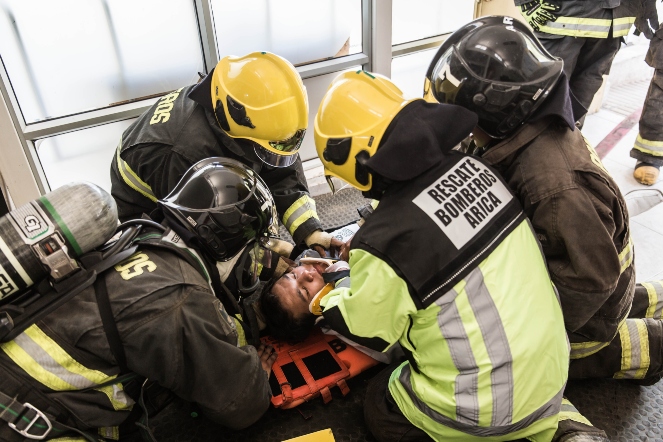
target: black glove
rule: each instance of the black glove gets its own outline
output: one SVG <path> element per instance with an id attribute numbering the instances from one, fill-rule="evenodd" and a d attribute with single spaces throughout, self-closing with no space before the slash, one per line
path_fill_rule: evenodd
<path id="1" fill-rule="evenodd" d="M 556 12 L 560 10 L 560 6 L 540 0 L 524 3 L 521 7 L 521 14 L 534 31 L 540 32 L 540 26 L 545 25 L 548 21 L 553 22 L 557 20 L 557 16 L 552 12 Z"/>
<path id="2" fill-rule="evenodd" d="M 658 15 L 656 7 L 655 0 L 641 0 L 640 14 L 638 14 L 634 23 L 636 28 L 635 35 L 639 35 L 643 33 L 647 39 L 651 39 L 659 26 Z"/>

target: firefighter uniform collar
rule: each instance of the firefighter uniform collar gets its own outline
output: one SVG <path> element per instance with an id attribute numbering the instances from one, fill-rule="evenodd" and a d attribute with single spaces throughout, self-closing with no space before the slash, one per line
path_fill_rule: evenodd
<path id="1" fill-rule="evenodd" d="M 206 110 L 213 114 L 214 114 L 214 110 L 212 101 L 211 96 L 211 86 L 214 69 L 212 69 L 207 75 L 204 79 L 203 79 L 190 90 L 187 97 L 200 105 Z"/>
<path id="2" fill-rule="evenodd" d="M 587 111 L 575 98 L 570 91 L 567 76 L 563 71 L 557 83 L 548 96 L 531 118 L 529 122 L 534 122 L 542 120 L 551 115 L 562 119 L 571 130 L 575 130 L 575 121 L 579 120 Z"/>
<path id="3" fill-rule="evenodd" d="M 376 153 L 367 161 L 366 166 L 372 171 L 381 177 L 394 181 L 406 181 L 420 175 L 431 167 L 441 162 L 446 152 L 452 149 L 468 136 L 478 121 L 477 115 L 466 109 L 456 105 L 428 103 L 422 100 L 415 100 L 402 109 L 386 130 Z"/>

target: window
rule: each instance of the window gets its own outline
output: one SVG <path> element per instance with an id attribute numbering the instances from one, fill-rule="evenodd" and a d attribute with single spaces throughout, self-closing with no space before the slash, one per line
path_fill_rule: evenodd
<path id="1" fill-rule="evenodd" d="M 32 190 L 21 194 L 23 198 L 37 189 L 43 193 L 70 180 L 89 180 L 109 190 L 110 161 L 124 129 L 162 94 L 197 81 L 199 72 L 208 73 L 221 57 L 265 50 L 279 54 L 297 66 L 307 88 L 310 109 L 308 130 L 300 154 L 304 161 L 316 159 L 312 129 L 319 102 L 331 81 L 343 70 L 362 68 L 389 76 L 393 65 L 393 79 L 410 96 L 420 96 L 427 59 L 451 31 L 472 18 L 473 0 L 146 0 L 0 0 L 0 141 L 2 148 L 23 161 L 21 170 L 31 169 L 30 173 L 0 170 L 5 177 L 14 173 L 26 178 L 7 180 L 11 197 L 11 187 Z M 310 170 L 317 161 L 309 161 L 304 169 Z"/>
<path id="2" fill-rule="evenodd" d="M 212 4 L 217 42 L 220 57 L 228 55 L 239 55 L 258 50 L 273 52 L 282 56 L 295 65 L 299 65 L 362 52 L 362 0 L 246 0 L 240 1 L 212 0 Z"/>
<path id="3" fill-rule="evenodd" d="M 113 105 L 123 101 L 167 92 L 197 80 L 197 72 L 204 70 L 202 53 L 193 3 L 175 0 L 0 0 L 0 54 L 24 119 L 27 124 Z"/>
<path id="4" fill-rule="evenodd" d="M 392 44 L 395 45 L 452 32 L 472 19 L 475 5 L 475 0 L 393 0 L 392 21 Z"/>
<path id="5" fill-rule="evenodd" d="M 136 119 L 131 119 L 47 138 L 36 142 L 38 155 L 50 188 L 54 189 L 73 180 L 93 182 L 109 192 L 111 188 L 110 175 L 110 165 L 122 132 Z"/>

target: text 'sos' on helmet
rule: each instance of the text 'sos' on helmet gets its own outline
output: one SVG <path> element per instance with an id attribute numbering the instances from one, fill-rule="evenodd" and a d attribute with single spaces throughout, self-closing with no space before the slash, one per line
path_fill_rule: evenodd
<path id="1" fill-rule="evenodd" d="M 493 138 L 504 138 L 515 130 L 529 118 L 545 99 L 555 85 L 563 70 L 563 61 L 550 55 L 533 34 L 524 24 L 511 17 L 489 16 L 472 21 L 455 32 L 443 43 L 430 64 L 424 86 L 424 97 L 427 101 L 460 105 L 478 114 L 480 128 Z"/>
<path id="2" fill-rule="evenodd" d="M 170 194 L 158 202 L 162 209 L 175 216 L 178 221 L 199 239 L 206 252 L 217 261 L 224 261 L 233 257 L 250 242 L 269 233 L 276 234 L 277 215 L 274 202 L 267 186 L 255 172 L 239 162 L 228 158 L 213 157 L 198 162 L 188 170 Z"/>
<path id="3" fill-rule="evenodd" d="M 253 147 L 257 156 L 266 164 L 276 167 L 287 167 L 295 162 L 308 125 L 308 102 L 305 88 L 299 74 L 291 63 L 279 56 L 265 52 L 254 52 L 241 57 L 227 56 L 220 60 L 213 72 L 211 84 L 211 97 L 215 115 L 220 127 L 230 136 L 243 141 Z"/>

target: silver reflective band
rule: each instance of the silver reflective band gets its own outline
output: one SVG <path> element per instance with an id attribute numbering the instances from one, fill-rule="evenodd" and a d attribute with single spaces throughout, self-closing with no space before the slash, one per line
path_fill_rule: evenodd
<path id="1" fill-rule="evenodd" d="M 447 343 L 455 366 L 460 371 L 455 381 L 455 396 L 457 421 L 465 424 L 474 426 L 478 425 L 479 419 L 478 388 L 478 374 L 479 370 L 470 345 L 468 337 L 459 314 L 455 300 L 458 294 L 454 289 L 446 294 L 435 302 L 441 309 L 438 315 L 438 325 Z"/>
<path id="2" fill-rule="evenodd" d="M 261 146 L 255 144 L 254 149 L 256 154 L 262 161 L 271 166 L 276 167 L 287 167 L 293 164 L 299 157 L 299 153 L 291 154 L 281 155 L 270 152 Z"/>
<path id="3" fill-rule="evenodd" d="M 485 284 L 481 270 L 477 267 L 466 278 L 465 292 L 480 329 L 493 370 L 491 372 L 491 385 L 493 402 L 491 424 L 493 426 L 511 425 L 513 405 L 513 363 L 507 336 L 498 311 Z M 459 372 L 455 385 L 456 414 L 458 422 L 478 425 L 480 411 L 478 403 L 478 384 L 479 368 L 474 358 L 470 342 L 464 327 L 455 302 L 458 293 L 452 290 L 435 302 L 441 309 L 438 315 L 438 325 L 447 343 L 455 365 Z"/>
<path id="4" fill-rule="evenodd" d="M 518 422 L 502 426 L 480 427 L 459 422 L 434 410 L 425 403 L 421 401 L 414 391 L 410 382 L 411 370 L 410 364 L 406 363 L 401 372 L 399 380 L 415 406 L 424 414 L 433 420 L 440 424 L 461 432 L 471 435 L 480 437 L 503 436 L 523 429 L 540 420 L 557 415 L 560 411 L 561 403 L 565 386 L 552 398 L 532 413 Z"/>
<path id="5" fill-rule="evenodd" d="M 479 325 L 492 367 L 491 378 L 493 405 L 491 425 L 497 426 L 512 424 L 513 399 L 514 395 L 513 368 L 513 361 L 507 336 L 497 308 L 485 284 L 482 271 L 478 267 L 467 276 L 465 289 L 471 307 Z"/>

